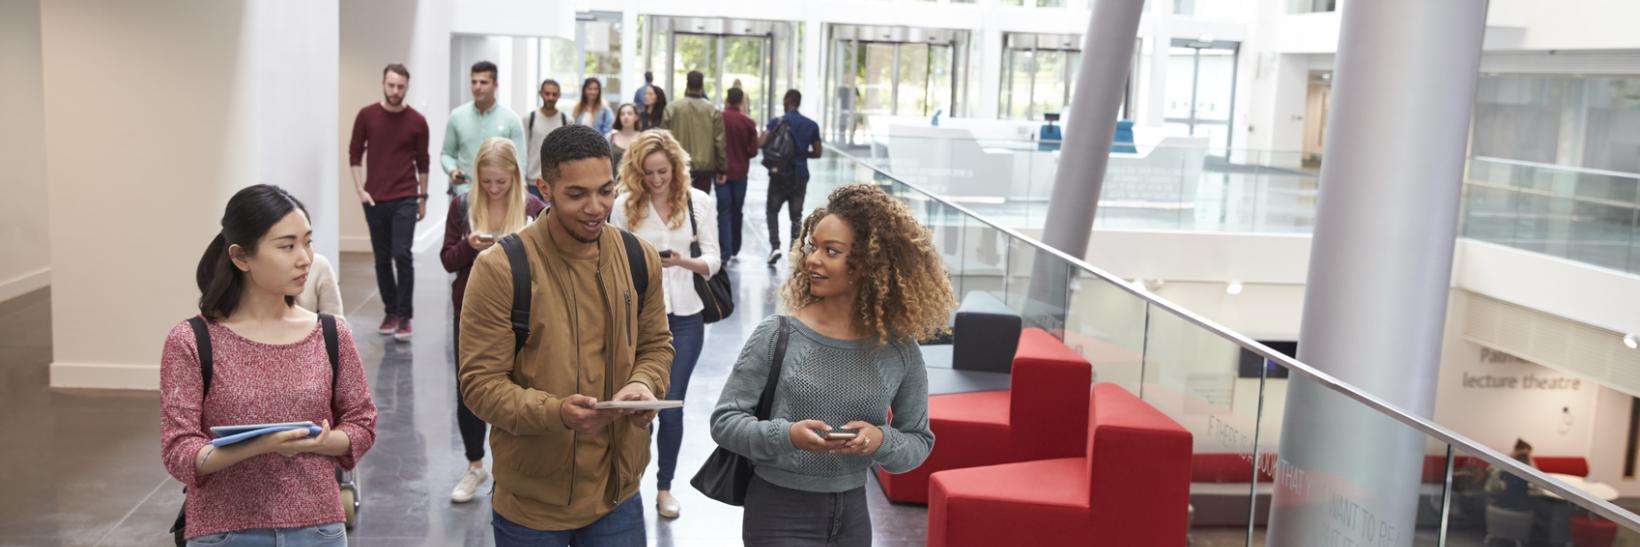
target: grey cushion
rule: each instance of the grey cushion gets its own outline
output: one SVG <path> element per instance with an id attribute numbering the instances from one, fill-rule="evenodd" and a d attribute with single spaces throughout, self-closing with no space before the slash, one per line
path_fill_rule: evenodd
<path id="1" fill-rule="evenodd" d="M 952 369 L 952 345 L 924 345 L 920 347 L 927 368 L 929 389 L 929 394 L 934 395 L 980 391 L 1003 390 L 1010 388 L 1010 374 L 1004 373 Z"/>
<path id="2" fill-rule="evenodd" d="M 1000 300 L 988 292 L 974 291 L 965 296 L 955 315 L 953 323 L 952 369 L 1004 373 L 1010 372 L 1013 358 L 1016 351 L 1022 326 L 1021 316 L 1009 308 Z"/>

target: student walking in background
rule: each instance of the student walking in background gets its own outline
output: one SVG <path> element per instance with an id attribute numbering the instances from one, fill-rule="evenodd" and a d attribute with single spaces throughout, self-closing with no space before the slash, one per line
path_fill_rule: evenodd
<path id="1" fill-rule="evenodd" d="M 715 216 L 717 208 L 710 195 L 691 187 L 687 174 L 687 155 L 670 133 L 651 130 L 640 135 L 629 150 L 621 179 L 623 193 L 616 199 L 611 223 L 636 235 L 657 249 L 663 268 L 664 303 L 675 352 L 670 371 L 670 385 L 665 400 L 685 400 L 690 378 L 701 353 L 704 340 L 704 303 L 696 291 L 695 275 L 711 278 L 721 267 Z M 678 518 L 681 507 L 671 489 L 683 436 L 683 412 L 682 408 L 661 410 L 658 432 L 657 513 L 664 518 Z M 692 256 L 691 243 L 698 244 L 700 256 Z"/>
<path id="2" fill-rule="evenodd" d="M 368 226 L 379 293 L 383 301 L 385 316 L 376 331 L 407 342 L 412 334 L 411 326 L 414 267 L 411 249 L 415 224 L 424 218 L 430 167 L 429 130 L 425 118 L 405 102 L 410 75 L 404 65 L 392 64 L 383 69 L 383 100 L 362 108 L 355 118 L 349 149 L 350 172 Z"/>
<path id="3" fill-rule="evenodd" d="M 523 229 L 546 208 L 546 204 L 523 190 L 524 178 L 517 168 L 517 152 L 509 139 L 491 138 L 482 144 L 474 162 L 477 178 L 475 189 L 452 201 L 447 217 L 441 260 L 446 270 L 457 275 L 450 286 L 455 323 L 456 356 L 460 355 L 459 342 L 463 297 L 473 263 L 481 252 L 495 245 L 499 238 Z M 466 403 L 457 384 L 457 419 L 468 465 L 450 495 L 451 502 L 462 503 L 471 501 L 488 476 L 483 466 L 487 425 L 474 415 Z M 458 361 L 455 378 L 460 376 Z"/>
<path id="4" fill-rule="evenodd" d="M 614 113 L 602 98 L 600 81 L 595 78 L 587 78 L 583 83 L 581 90 L 581 95 L 574 112 L 575 123 L 592 127 L 602 136 L 611 132 L 614 121 Z"/>

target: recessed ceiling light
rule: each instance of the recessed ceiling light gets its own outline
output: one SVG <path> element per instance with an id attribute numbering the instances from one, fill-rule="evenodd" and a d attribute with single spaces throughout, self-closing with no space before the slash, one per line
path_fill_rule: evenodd
<path id="1" fill-rule="evenodd" d="M 1238 295 L 1242 293 L 1244 287 L 1240 281 L 1230 281 L 1225 288 L 1226 293 L 1230 295 Z"/>
<path id="2" fill-rule="evenodd" d="M 1634 333 L 1629 333 L 1624 336 L 1623 339 L 1625 346 L 1631 349 L 1640 349 L 1640 340 Z"/>

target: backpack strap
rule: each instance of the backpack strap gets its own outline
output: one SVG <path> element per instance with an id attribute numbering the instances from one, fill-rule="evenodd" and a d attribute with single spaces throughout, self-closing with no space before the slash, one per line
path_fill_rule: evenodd
<path id="1" fill-rule="evenodd" d="M 527 257 L 519 233 L 513 233 L 502 238 L 499 242 L 508 257 L 513 281 L 513 302 L 510 314 L 510 323 L 515 336 L 515 355 L 522 349 L 529 334 L 529 322 L 531 303 L 531 276 Z"/>
<path id="2" fill-rule="evenodd" d="M 322 329 L 327 354 L 332 374 L 331 383 L 334 390 L 339 373 L 339 348 L 337 324 L 335 316 L 322 313 L 318 314 Z"/>
<path id="3" fill-rule="evenodd" d="M 499 243 L 508 257 L 513 281 L 513 304 L 510 313 L 510 323 L 515 336 L 515 354 L 520 351 L 528 338 L 531 301 L 530 272 L 527 258 L 519 233 L 514 233 L 502 238 Z M 647 262 L 641 244 L 632 233 L 617 228 L 621 235 L 631 270 L 632 281 L 638 294 L 639 309 L 642 310 L 645 304 L 648 285 Z"/>
<path id="4" fill-rule="evenodd" d="M 533 123 L 538 109 L 531 109 L 527 121 L 524 126 L 525 132 L 525 142 L 527 146 L 532 139 Z"/>
<path id="5" fill-rule="evenodd" d="M 209 392 L 213 377 L 214 367 L 211 343 L 207 324 L 202 316 L 195 316 L 187 320 L 192 329 L 196 340 L 196 347 L 201 369 L 202 387 L 202 401 Z"/>
<path id="6" fill-rule="evenodd" d="M 631 278 L 635 289 L 638 293 L 639 311 L 644 310 L 649 279 L 647 269 L 647 261 L 642 247 L 636 236 L 625 230 L 617 227 L 623 241 L 623 246 L 628 259 Z"/>

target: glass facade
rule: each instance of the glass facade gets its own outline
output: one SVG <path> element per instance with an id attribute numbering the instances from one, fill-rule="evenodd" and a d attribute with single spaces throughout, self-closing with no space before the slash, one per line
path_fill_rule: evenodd
<path id="1" fill-rule="evenodd" d="M 1640 77 L 1609 76 L 1485 74 L 1478 81 L 1472 136 L 1472 155 L 1479 156 L 1633 173 L 1640 172 L 1640 78 Z"/>

